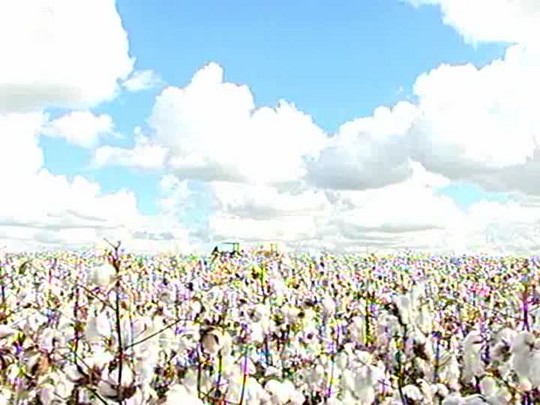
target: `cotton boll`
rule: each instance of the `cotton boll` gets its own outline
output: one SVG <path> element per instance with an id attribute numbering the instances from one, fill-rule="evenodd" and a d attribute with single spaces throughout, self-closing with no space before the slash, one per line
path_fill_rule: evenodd
<path id="1" fill-rule="evenodd" d="M 12 393 L 6 388 L 0 388 L 0 405 L 8 405 L 12 396 Z"/>
<path id="2" fill-rule="evenodd" d="M 416 317 L 415 322 L 418 328 L 426 335 L 430 334 L 433 330 L 433 317 L 430 311 L 426 305 L 422 305 L 417 313 Z"/>
<path id="3" fill-rule="evenodd" d="M 167 391 L 166 398 L 164 405 L 177 405 L 181 404 L 190 405 L 205 405 L 199 398 L 188 393 L 187 389 L 183 385 L 179 384 L 175 384 Z"/>
<path id="4" fill-rule="evenodd" d="M 536 388 L 540 387 L 540 350 L 536 347 L 540 341 L 536 340 L 534 349 L 531 354 L 529 358 L 529 378 L 533 387 Z"/>
<path id="5" fill-rule="evenodd" d="M 459 381 L 461 373 L 461 367 L 457 358 L 456 354 L 452 353 L 447 355 L 446 358 L 441 357 L 440 364 L 443 365 L 439 371 L 439 376 L 440 380 L 446 384 L 450 389 L 455 390 L 459 390 Z"/>
<path id="6" fill-rule="evenodd" d="M 395 297 L 393 301 L 398 311 L 400 321 L 405 325 L 410 324 L 412 316 L 413 311 L 409 297 L 405 296 L 399 296 Z"/>
<path id="7" fill-rule="evenodd" d="M 475 376 L 481 376 L 484 371 L 484 365 L 481 357 L 483 352 L 481 352 L 483 340 L 480 332 L 473 330 L 468 334 L 463 343 L 463 373 L 462 377 L 464 381 L 468 383 L 472 382 Z"/>
<path id="8" fill-rule="evenodd" d="M 365 335 L 366 329 L 364 319 L 364 317 L 360 316 L 356 316 L 351 319 L 349 326 L 349 330 L 351 335 L 351 339 L 356 342 L 363 343 L 365 342 Z"/>
<path id="9" fill-rule="evenodd" d="M 259 344 L 263 342 L 265 337 L 265 335 L 263 327 L 260 322 L 253 322 L 255 323 L 251 323 L 248 327 L 249 333 L 249 339 L 251 343 Z"/>
<path id="10" fill-rule="evenodd" d="M 266 382 L 264 387 L 265 391 L 269 394 L 272 404 L 278 405 L 282 405 L 286 404 L 289 399 L 290 395 L 289 391 L 289 387 L 285 386 L 280 382 L 276 380 L 272 379 Z"/>
<path id="11" fill-rule="evenodd" d="M 53 385 L 48 383 L 43 385 L 42 386 L 39 391 L 39 398 L 42 404 L 44 405 L 48 405 L 52 404 L 55 399 L 55 394 L 54 396 L 55 389 Z"/>
<path id="12" fill-rule="evenodd" d="M 258 383 L 256 379 L 252 377 L 248 377 L 245 382 L 244 391 L 244 403 L 247 405 L 254 405 L 263 404 L 269 402 L 270 398 L 262 386 Z M 226 400 L 230 403 L 239 403 L 241 395 L 242 389 L 243 379 L 240 379 L 237 384 L 231 384 L 227 392 Z"/>
<path id="13" fill-rule="evenodd" d="M 110 337 L 112 332 L 111 324 L 108 316 L 106 312 L 103 311 L 96 315 L 95 314 L 90 316 L 86 326 L 85 334 L 86 340 L 90 343 L 98 342 L 105 338 Z"/>
<path id="14" fill-rule="evenodd" d="M 45 328 L 42 332 L 38 337 L 38 344 L 41 349 L 44 350 L 49 353 L 53 350 L 54 344 L 54 343 L 57 339 L 58 333 L 59 332 L 51 328 Z"/>
<path id="15" fill-rule="evenodd" d="M 10 327 L 7 325 L 1 324 L 0 327 L 0 339 L 3 339 L 9 336 L 11 336 L 18 332 L 14 329 Z"/>
<path id="16" fill-rule="evenodd" d="M 324 296 L 321 303 L 322 305 L 323 314 L 328 317 L 330 317 L 334 315 L 336 310 L 336 305 L 335 300 L 328 296 Z"/>
<path id="17" fill-rule="evenodd" d="M 217 355 L 220 351 L 223 355 L 229 354 L 231 347 L 231 341 L 230 336 L 226 332 L 215 329 L 211 329 L 204 332 L 201 337 L 201 344 L 204 351 L 210 355 L 213 356 Z"/>
<path id="18" fill-rule="evenodd" d="M 497 392 L 499 387 L 495 379 L 489 376 L 484 376 L 480 382 L 480 387 L 481 393 L 485 396 L 490 397 L 496 395 Z"/>
<path id="19" fill-rule="evenodd" d="M 456 393 L 453 393 L 443 400 L 441 405 L 465 405 L 465 403 L 464 399 L 460 395 Z"/>
<path id="20" fill-rule="evenodd" d="M 531 380 L 531 371 L 532 359 L 536 358 L 536 350 L 533 353 L 535 341 L 534 335 L 528 332 L 524 331 L 518 334 L 514 340 L 511 350 L 513 354 L 512 361 L 512 366 L 519 378 L 519 384 L 524 391 L 530 391 L 533 387 Z"/>
<path id="21" fill-rule="evenodd" d="M 411 384 L 404 386 L 402 389 L 403 395 L 407 398 L 411 400 L 419 402 L 423 400 L 424 396 L 421 391 L 417 386 Z"/>
<path id="22" fill-rule="evenodd" d="M 110 286 L 114 280 L 116 274 L 116 270 L 110 263 L 106 263 L 101 265 L 93 267 L 89 272 L 89 283 L 101 288 L 106 288 Z"/>

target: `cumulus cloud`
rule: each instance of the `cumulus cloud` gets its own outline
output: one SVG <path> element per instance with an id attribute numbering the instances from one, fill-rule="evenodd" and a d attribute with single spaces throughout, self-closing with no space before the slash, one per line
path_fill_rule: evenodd
<path id="1" fill-rule="evenodd" d="M 39 135 L 47 121 L 45 114 L 31 113 L 26 114 L 14 113 L 0 115 L 0 132 L 6 135 L 0 137 L 0 181 L 3 186 L 3 194 L 0 200 L 0 233 L 5 236 L 17 235 L 21 243 L 25 240 L 35 243 L 44 241 L 49 234 L 51 244 L 62 242 L 65 246 L 73 246 L 81 242 L 83 235 L 87 236 L 87 244 L 111 231 L 128 226 L 136 226 L 138 218 L 136 198 L 133 193 L 126 191 L 106 194 L 101 192 L 100 186 L 81 177 L 71 179 L 53 174 L 43 168 L 43 153 L 39 145 Z"/>
<path id="2" fill-rule="evenodd" d="M 256 108 L 249 88 L 224 81 L 222 68 L 213 62 L 197 72 L 188 86 L 184 88 L 168 87 L 158 96 L 149 122 L 157 142 L 167 147 L 171 153 L 167 164 L 180 177 L 210 181 L 232 181 L 262 183 L 278 183 L 295 181 L 305 175 L 304 160 L 317 154 L 326 140 L 324 132 L 314 124 L 310 116 L 299 111 L 290 103 L 283 101 L 274 108 L 266 107 Z"/>
<path id="3" fill-rule="evenodd" d="M 119 90 L 119 83 L 132 72 L 133 62 L 128 53 L 128 39 L 113 0 L 84 1 L 80 0 L 22 0 L 14 2 L 0 2 L 0 105 L 0 182 L 3 188 L 0 203 L 0 245 L 12 250 L 25 250 L 90 247 L 106 237 L 113 240 L 122 239 L 128 249 L 136 250 L 150 247 L 155 250 L 176 248 L 179 242 L 184 248 L 189 247 L 185 229 L 175 218 L 158 215 L 154 217 L 140 214 L 135 193 L 124 189 L 114 192 L 104 192 L 99 184 L 80 176 L 70 177 L 55 174 L 44 168 L 44 153 L 39 143 L 40 136 L 60 137 L 72 144 L 87 148 L 96 147 L 105 135 L 114 134 L 114 122 L 108 114 L 95 115 L 89 108 L 114 98 Z M 154 151 L 142 135 L 136 139 L 135 155 L 116 150 L 97 153 L 105 162 L 114 157 L 121 164 L 138 165 L 155 167 L 159 164 L 161 149 Z M 127 85 L 132 90 L 146 86 L 154 77 L 146 73 L 132 75 Z M 50 120 L 48 111 L 54 107 L 66 112 L 56 119 Z M 174 243 L 166 240 L 159 235 L 173 235 Z"/>
<path id="4" fill-rule="evenodd" d="M 159 75 L 155 72 L 151 70 L 143 70 L 141 71 L 135 71 L 131 74 L 129 78 L 122 83 L 122 86 L 126 89 L 131 92 L 138 92 L 154 88 L 162 84 L 162 81 Z"/>
<path id="5" fill-rule="evenodd" d="M 413 88 L 414 100 L 376 108 L 372 115 L 345 122 L 333 135 L 327 134 L 289 101 L 281 101 L 274 106 L 256 106 L 250 88 L 226 81 L 222 67 L 212 62 L 196 72 L 187 87 L 166 86 L 156 99 L 148 123 L 148 136 L 136 130 L 134 147 L 122 148 L 99 144 L 104 136 L 115 132 L 112 117 L 91 113 L 91 107 L 113 98 L 121 87 L 133 93 L 162 84 L 154 71 L 134 71 L 125 32 L 113 0 L 79 1 L 25 0 L 9 6 L 0 4 L 0 49 L 7 62 L 0 65 L 0 134 L 0 174 L 5 196 L 0 201 L 0 243 L 9 242 L 14 247 L 69 247 L 95 243 L 99 238 L 122 239 L 130 250 L 186 250 L 220 240 L 235 239 L 252 242 L 281 241 L 294 248 L 342 251 L 369 249 L 384 250 L 415 248 L 436 252 L 449 250 L 475 252 L 493 249 L 510 253 L 530 252 L 539 248 L 538 237 L 540 189 L 533 180 L 540 174 L 538 147 L 540 121 L 535 110 L 540 92 L 536 75 L 540 67 L 538 6 L 526 1 L 489 1 L 407 0 L 415 5 L 430 4 L 440 6 L 445 23 L 454 27 L 469 42 L 513 42 L 502 58 L 480 68 L 470 65 L 442 65 L 418 76 Z M 158 215 L 140 215 L 135 195 L 128 190 L 105 194 L 98 184 L 79 177 L 57 176 L 44 168 L 39 135 L 62 137 L 72 144 L 95 149 L 93 163 L 96 168 L 113 165 L 166 172 L 159 184 Z M 516 192 L 519 197 L 507 202 L 480 201 L 464 209 L 438 190 L 456 180 L 477 183 L 487 190 Z M 49 122 L 47 108 L 62 107 L 72 110 Z M 204 217 L 199 223 L 184 221 L 195 214 Z"/>
<path id="6" fill-rule="evenodd" d="M 60 117 L 50 122 L 43 128 L 42 133 L 47 136 L 65 139 L 68 143 L 85 148 L 91 148 L 97 146 L 101 138 L 113 133 L 114 129 L 114 124 L 111 116 L 104 114 L 96 115 L 89 111 L 74 111 Z"/>
<path id="7" fill-rule="evenodd" d="M 92 1 L 78 0 L 19 0 L 14 2 L 0 1 L 0 52 L 2 59 L 0 66 L 0 111 L 8 112 L 38 110 L 49 107 L 81 108 L 94 106 L 115 96 L 118 89 L 118 81 L 128 76 L 133 69 L 133 62 L 128 53 L 128 38 L 113 0 L 96 0 Z"/>
<path id="8" fill-rule="evenodd" d="M 540 36 L 540 27 L 538 23 L 540 16 L 540 3 L 535 0 L 478 0 L 474 1 L 464 0 L 404 0 L 416 6 L 427 5 L 435 5 L 440 7 L 444 23 L 456 29 L 468 43 L 489 42 L 514 43 L 523 43 L 531 41 L 537 41 Z"/>
<path id="9" fill-rule="evenodd" d="M 94 153 L 93 164 L 94 168 L 100 168 L 106 166 L 120 166 L 141 169 L 160 169 L 164 164 L 168 152 L 166 148 L 160 145 L 154 143 L 140 132 L 136 131 L 135 140 L 135 144 L 133 148 L 128 148 L 114 147 L 107 145 L 97 148 Z"/>
<path id="10" fill-rule="evenodd" d="M 378 107 L 372 116 L 360 118 L 343 124 L 336 134 L 322 151 L 318 159 L 310 162 L 308 178 L 312 183 L 322 188 L 339 189 L 364 189 L 380 187 L 399 182 L 411 176 L 412 170 L 410 159 L 411 151 L 408 135 L 418 114 L 418 109 L 413 105 L 407 102 L 400 102 L 391 109 L 386 107 Z"/>

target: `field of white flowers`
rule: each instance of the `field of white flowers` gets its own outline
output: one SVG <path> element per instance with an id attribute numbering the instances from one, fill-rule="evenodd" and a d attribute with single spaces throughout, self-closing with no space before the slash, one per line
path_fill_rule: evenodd
<path id="1" fill-rule="evenodd" d="M 0 404 L 13 404 L 345 404 L 540 404 L 540 324 L 538 274 L 535 260 L 464 257 L 458 259 L 413 256 L 393 257 L 327 256 L 323 257 L 246 255 L 206 261 L 196 257 L 162 256 L 140 257 L 115 251 L 105 256 L 64 253 L 5 256 L 0 265 Z"/>

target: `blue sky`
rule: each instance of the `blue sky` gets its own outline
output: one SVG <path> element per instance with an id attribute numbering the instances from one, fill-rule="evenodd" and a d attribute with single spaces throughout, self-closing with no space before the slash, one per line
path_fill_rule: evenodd
<path id="1" fill-rule="evenodd" d="M 280 241 L 296 248 L 353 249 L 365 245 L 387 249 L 445 247 L 480 250 L 487 230 L 498 229 L 509 249 L 535 248 L 535 232 L 540 224 L 539 188 L 530 181 L 540 175 L 540 125 L 535 107 L 540 88 L 536 83 L 540 63 L 538 14 L 531 17 L 529 0 L 502 0 L 486 11 L 480 3 L 445 0 L 309 1 L 197 1 L 85 0 L 80 3 L 24 0 L 16 6 L 0 3 L 0 53 L 6 57 L 0 67 L 0 132 L 11 135 L 0 139 L 0 177 L 10 197 L 0 201 L 0 221 L 27 224 L 15 230 L 0 226 L 0 245 L 13 239 L 76 246 L 113 234 L 151 250 L 178 241 L 178 245 L 205 248 L 215 240 Z M 512 232 L 529 238 L 517 244 Z"/>
<path id="2" fill-rule="evenodd" d="M 312 115 L 315 122 L 331 135 L 345 121 L 371 114 L 379 105 L 391 105 L 402 99 L 410 98 L 411 87 L 419 73 L 429 70 L 443 63 L 455 64 L 469 62 L 481 67 L 504 53 L 504 46 L 496 44 L 473 46 L 466 44 L 455 30 L 442 24 L 439 9 L 434 7 L 414 8 L 397 0 L 364 1 L 343 1 L 338 7 L 331 1 L 314 2 L 303 0 L 293 2 L 281 0 L 265 3 L 246 1 L 163 1 L 119 0 L 117 6 L 129 38 L 131 55 L 136 58 L 136 69 L 154 69 L 167 85 L 186 86 L 196 70 L 212 60 L 225 68 L 225 80 L 249 85 L 258 105 L 275 105 L 281 98 L 291 101 L 301 110 Z M 159 173 L 143 173 L 124 168 L 104 168 L 94 172 L 80 163 L 90 161 L 91 152 L 67 144 L 61 140 L 44 138 L 41 143 L 45 151 L 46 166 L 55 173 L 69 175 L 82 174 L 100 183 L 104 191 L 111 192 L 127 187 L 136 192 L 142 213 L 152 214 L 157 211 L 155 204 Z M 122 94 L 112 102 L 103 104 L 93 111 L 112 114 L 116 129 L 125 137 L 108 143 L 120 146 L 131 146 L 133 127 L 144 126 L 160 87 L 146 92 Z M 461 183 L 440 189 L 464 207 L 482 198 L 505 200 L 498 194 L 488 195 L 477 186 Z"/>

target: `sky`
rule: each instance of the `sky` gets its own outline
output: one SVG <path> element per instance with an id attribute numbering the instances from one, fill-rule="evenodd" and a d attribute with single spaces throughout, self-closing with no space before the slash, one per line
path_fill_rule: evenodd
<path id="1" fill-rule="evenodd" d="M 540 115 L 535 111 L 540 93 L 540 3 L 530 0 L 347 0 L 340 2 L 307 0 L 262 2 L 242 0 L 173 1 L 113 0 L 0 0 L 0 179 L 4 192 L 0 201 L 0 246 L 8 250 L 76 249 L 98 246 L 104 239 L 121 240 L 126 249 L 138 252 L 207 252 L 216 243 L 236 240 L 248 245 L 275 242 L 290 250 L 349 252 L 414 250 L 438 253 L 533 254 L 539 249 L 540 200 L 538 139 L 540 135 Z"/>

